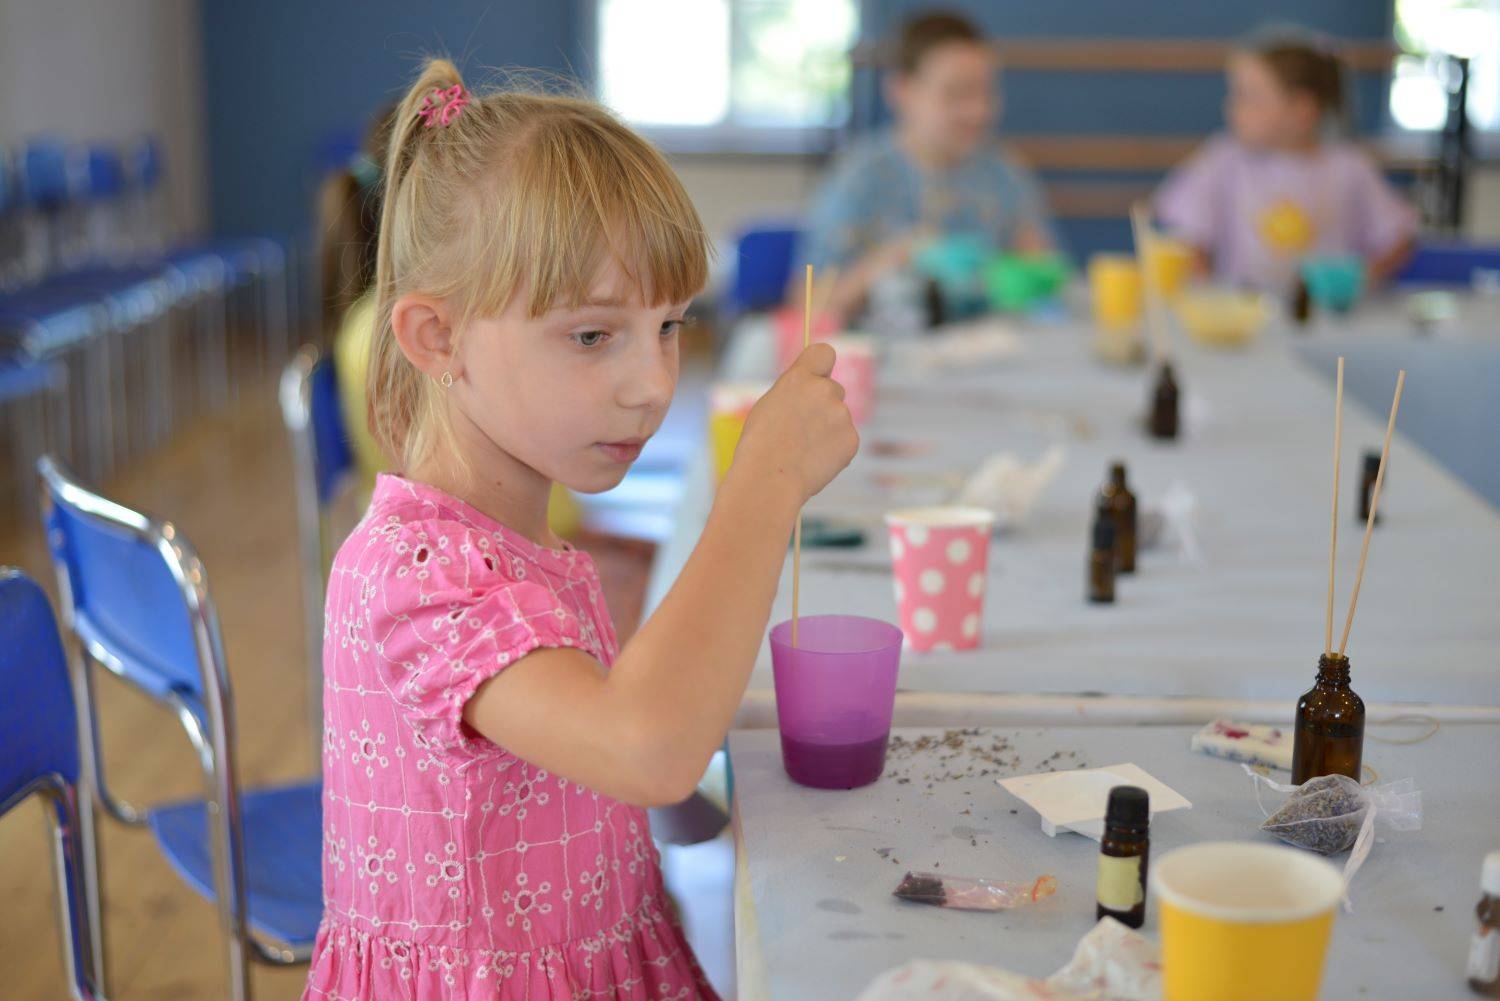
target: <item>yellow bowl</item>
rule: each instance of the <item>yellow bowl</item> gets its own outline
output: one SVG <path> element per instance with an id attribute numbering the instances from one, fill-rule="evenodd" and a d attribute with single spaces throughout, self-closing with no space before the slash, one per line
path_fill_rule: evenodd
<path id="1" fill-rule="evenodd" d="M 1189 289 L 1181 293 L 1175 304 L 1176 314 L 1181 325 L 1192 339 L 1203 344 L 1226 347 L 1240 346 L 1249 342 L 1257 335 L 1268 317 L 1269 311 L 1263 297 L 1258 294 L 1221 289 Z"/>

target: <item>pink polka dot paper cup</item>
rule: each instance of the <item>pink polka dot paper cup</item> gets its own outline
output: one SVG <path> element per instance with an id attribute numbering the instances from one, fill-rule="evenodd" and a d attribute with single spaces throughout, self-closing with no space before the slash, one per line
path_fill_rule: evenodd
<path id="1" fill-rule="evenodd" d="M 990 539 L 995 520 L 993 512 L 979 508 L 943 506 L 891 511 L 886 516 L 893 562 L 895 595 L 900 624 L 910 648 L 915 651 L 973 649 L 979 645 Z"/>

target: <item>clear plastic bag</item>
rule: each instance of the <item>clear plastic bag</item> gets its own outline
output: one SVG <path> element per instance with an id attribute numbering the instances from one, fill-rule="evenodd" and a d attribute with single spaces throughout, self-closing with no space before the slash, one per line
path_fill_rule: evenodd
<path id="1" fill-rule="evenodd" d="M 1029 883 L 998 882 L 982 878 L 947 876 L 931 873 L 907 872 L 893 894 L 905 900 L 949 908 L 993 911 L 1010 909 L 1032 903 L 1056 892 L 1056 879 L 1046 874 Z"/>
<path id="2" fill-rule="evenodd" d="M 1327 855 L 1351 851 L 1344 872 L 1346 910 L 1351 908 L 1346 890 L 1373 847 L 1376 820 L 1396 831 L 1419 830 L 1422 825 L 1422 801 L 1413 779 L 1404 779 L 1377 786 L 1364 786 L 1344 775 L 1318 776 L 1298 786 L 1280 784 L 1242 765 L 1255 782 L 1258 801 L 1262 785 L 1289 795 L 1278 808 L 1268 815 L 1261 829 L 1292 845 Z"/>

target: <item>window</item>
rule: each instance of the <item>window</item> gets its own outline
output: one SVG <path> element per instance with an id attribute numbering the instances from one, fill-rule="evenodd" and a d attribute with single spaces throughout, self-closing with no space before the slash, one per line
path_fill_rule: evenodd
<path id="1" fill-rule="evenodd" d="M 847 120 L 850 73 L 848 54 L 857 34 L 857 0 L 597 0 L 600 99 L 630 122 L 672 147 L 706 149 L 754 149 L 805 146 L 809 135 L 841 126 Z"/>
<path id="2" fill-rule="evenodd" d="M 1446 119 L 1452 66 L 1443 56 L 1465 57 L 1471 61 L 1467 109 L 1471 124 L 1482 130 L 1500 130 L 1500 0 L 1395 0 L 1395 39 L 1401 51 L 1394 64 L 1390 92 L 1390 114 L 1398 126 L 1411 130 L 1440 129 Z"/>

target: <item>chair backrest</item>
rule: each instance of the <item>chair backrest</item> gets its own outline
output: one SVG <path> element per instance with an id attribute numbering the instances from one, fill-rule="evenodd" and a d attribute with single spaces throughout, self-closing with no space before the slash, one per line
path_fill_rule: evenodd
<path id="1" fill-rule="evenodd" d="M 0 701 L 0 813 L 40 779 L 56 775 L 72 785 L 77 782 L 79 771 L 78 732 L 71 684 L 56 622 L 46 595 L 35 582 L 14 568 L 0 567 L 0 685 L 6 693 Z"/>
<path id="2" fill-rule="evenodd" d="M 100 201 L 113 200 L 122 194 L 125 184 L 125 175 L 123 162 L 120 155 L 113 147 L 102 145 L 93 145 L 88 149 L 87 162 L 88 196 L 93 200 Z"/>
<path id="3" fill-rule="evenodd" d="M 196 709 L 229 694 L 216 612 L 208 595 L 205 571 L 190 543 L 172 526 L 115 503 L 84 487 L 49 456 L 39 463 L 43 492 L 43 518 L 53 559 L 57 569 L 65 621 L 90 656 L 160 701 L 172 695 L 185 696 Z"/>
<path id="4" fill-rule="evenodd" d="M 753 225 L 741 231 L 736 240 L 736 264 L 732 298 L 736 307 L 742 310 L 755 310 L 774 306 L 784 300 L 792 268 L 792 256 L 801 232 L 792 225 Z"/>
<path id="5" fill-rule="evenodd" d="M 316 345 L 309 344 L 300 349 L 284 370 L 279 391 L 284 420 L 291 438 L 296 482 L 305 657 L 307 666 L 307 706 L 309 727 L 314 735 L 322 734 L 322 647 L 325 580 L 332 548 L 328 530 L 328 508 L 342 480 L 353 467 L 353 456 L 343 420 L 335 369 L 331 357 L 324 355 Z M 320 735 L 313 746 L 321 747 Z"/>
<path id="6" fill-rule="evenodd" d="M 32 206 L 46 210 L 58 209 L 70 203 L 83 189 L 75 159 L 65 142 L 52 139 L 37 139 L 28 143 L 23 154 L 21 169 L 22 190 L 25 201 Z"/>
<path id="7" fill-rule="evenodd" d="M 308 472 L 318 506 L 326 507 L 333 498 L 343 477 L 352 469 L 354 458 L 344 421 L 336 373 L 332 358 L 313 345 L 305 345 L 289 363 L 283 374 L 279 392 L 284 421 L 293 439 L 296 462 L 308 468 L 299 470 L 299 476 Z"/>

